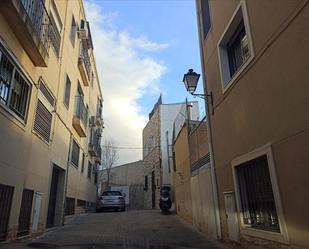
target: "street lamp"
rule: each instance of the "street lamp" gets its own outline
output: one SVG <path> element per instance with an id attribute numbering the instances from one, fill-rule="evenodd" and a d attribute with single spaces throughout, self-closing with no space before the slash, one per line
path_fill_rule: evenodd
<path id="1" fill-rule="evenodd" d="M 212 92 L 209 94 L 196 94 L 194 93 L 196 89 L 200 75 L 193 71 L 195 70 L 189 68 L 188 73 L 184 74 L 183 79 L 183 81 L 187 91 L 192 95 L 196 97 L 199 97 L 203 99 L 207 102 L 208 102 L 207 96 L 208 97 L 210 97 L 210 102 L 213 107 L 213 101 Z"/>

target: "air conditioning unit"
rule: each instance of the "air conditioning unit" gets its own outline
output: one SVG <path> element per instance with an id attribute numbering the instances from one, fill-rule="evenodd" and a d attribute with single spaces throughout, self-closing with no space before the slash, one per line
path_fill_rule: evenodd
<path id="1" fill-rule="evenodd" d="M 248 41 L 247 35 L 246 35 L 242 38 L 241 43 L 241 47 L 243 62 L 244 62 L 250 57 L 250 53 Z"/>
<path id="2" fill-rule="evenodd" d="M 81 39 L 88 39 L 88 25 L 86 20 L 81 20 L 80 25 L 78 32 L 78 37 Z"/>

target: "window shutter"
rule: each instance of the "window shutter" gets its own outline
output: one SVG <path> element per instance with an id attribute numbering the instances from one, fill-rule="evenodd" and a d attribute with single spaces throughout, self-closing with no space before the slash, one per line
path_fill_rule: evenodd
<path id="1" fill-rule="evenodd" d="M 52 119 L 52 115 L 49 111 L 43 104 L 38 98 L 38 100 L 37 107 L 35 117 L 33 130 L 39 134 L 45 141 L 49 142 L 50 138 L 51 129 Z"/>

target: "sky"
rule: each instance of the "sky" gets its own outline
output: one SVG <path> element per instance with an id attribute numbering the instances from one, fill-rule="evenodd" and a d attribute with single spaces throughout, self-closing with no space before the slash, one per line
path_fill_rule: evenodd
<path id="1" fill-rule="evenodd" d="M 124 164 L 142 159 L 142 131 L 148 121 L 148 115 L 161 93 L 164 103 L 174 103 L 183 102 L 186 98 L 193 100 L 192 96 L 187 93 L 182 82 L 183 75 L 192 67 L 197 73 L 201 73 L 195 0 L 86 0 L 86 15 L 89 22 L 94 46 L 94 51 L 100 83 L 102 88 L 104 103 L 103 119 L 104 123 L 103 140 L 112 140 L 118 149 L 119 158 L 116 165 Z M 197 92 L 202 92 L 202 81 L 200 80 Z M 200 100 L 201 117 L 204 112 L 203 104 Z"/>

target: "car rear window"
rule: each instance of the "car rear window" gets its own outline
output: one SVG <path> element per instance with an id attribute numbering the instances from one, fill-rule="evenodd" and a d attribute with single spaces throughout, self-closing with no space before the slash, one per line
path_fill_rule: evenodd
<path id="1" fill-rule="evenodd" d="M 102 196 L 121 196 L 122 195 L 120 191 L 106 191 L 108 192 L 103 192 Z"/>

